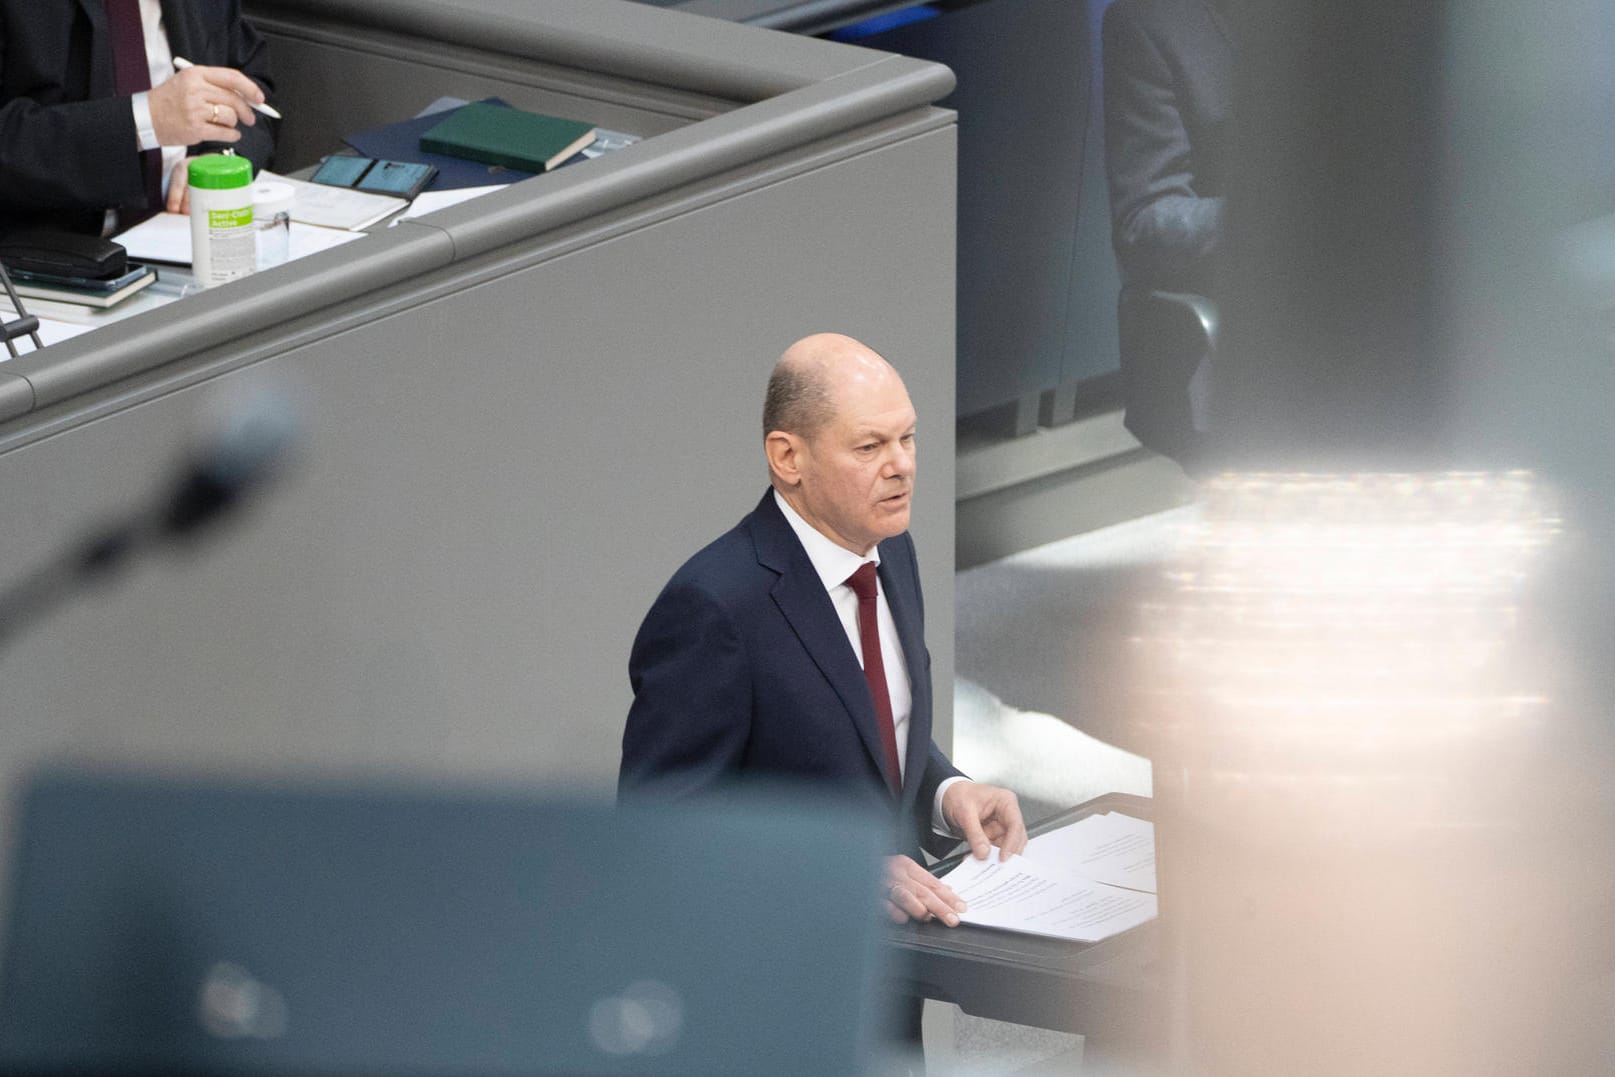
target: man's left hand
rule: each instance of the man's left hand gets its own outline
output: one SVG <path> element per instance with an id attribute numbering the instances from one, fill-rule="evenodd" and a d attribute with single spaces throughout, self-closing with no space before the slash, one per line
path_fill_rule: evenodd
<path id="1" fill-rule="evenodd" d="M 175 165 L 170 175 L 165 205 L 166 211 L 170 213 L 189 213 L 188 164 L 194 158 L 186 157 Z"/>
<path id="2" fill-rule="evenodd" d="M 973 856 L 979 859 L 986 858 L 992 846 L 998 846 L 1002 858 L 1023 852 L 1027 842 L 1027 834 L 1016 796 L 1013 792 L 1005 788 L 961 780 L 948 787 L 944 794 L 942 807 L 944 816 L 963 836 L 970 846 Z"/>

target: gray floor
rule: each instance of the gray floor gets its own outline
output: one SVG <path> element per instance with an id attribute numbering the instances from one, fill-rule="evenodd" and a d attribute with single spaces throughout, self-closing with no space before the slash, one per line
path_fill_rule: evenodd
<path id="1" fill-rule="evenodd" d="M 1107 792 L 1151 794 L 1149 761 L 1123 747 L 1132 743 L 1118 672 L 1133 604 L 1158 575 L 1182 528 L 1194 520 L 1192 507 L 1165 512 L 1064 539 L 959 572 L 956 577 L 956 660 L 954 760 L 974 777 L 1017 789 L 1030 819 L 1069 807 Z M 931 1074 L 947 1077 L 1051 1077 L 1082 1074 L 1082 1037 L 973 1017 L 934 1003 L 927 1015 L 927 1052 Z"/>

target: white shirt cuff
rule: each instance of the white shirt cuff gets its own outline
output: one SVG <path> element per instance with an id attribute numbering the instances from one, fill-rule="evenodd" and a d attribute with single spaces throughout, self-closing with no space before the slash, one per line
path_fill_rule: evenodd
<path id="1" fill-rule="evenodd" d="M 932 820 L 932 827 L 935 833 L 942 836 L 956 838 L 962 838 L 962 833 L 956 829 L 943 813 L 943 801 L 945 793 L 955 783 L 971 780 L 961 776 L 955 776 L 944 780 L 938 787 L 934 797 Z"/>
<path id="2" fill-rule="evenodd" d="M 149 91 L 134 93 L 130 99 L 140 150 L 144 151 L 160 148 L 152 119 L 149 101 Z"/>

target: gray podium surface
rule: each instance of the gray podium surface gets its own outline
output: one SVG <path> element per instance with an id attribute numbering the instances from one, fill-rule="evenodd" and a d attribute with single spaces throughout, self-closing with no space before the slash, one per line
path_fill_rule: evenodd
<path id="1" fill-rule="evenodd" d="M 244 515 L 188 555 L 154 556 L 33 626 L 0 655 L 0 782 L 47 757 L 271 774 L 400 772 L 500 782 L 610 786 L 630 695 L 625 659 L 640 618 L 677 563 L 748 511 L 766 485 L 758 417 L 767 373 L 782 348 L 804 333 L 833 328 L 865 339 L 899 365 L 921 416 L 922 448 L 914 527 L 928 594 L 928 634 L 946 744 L 952 681 L 954 125 L 951 113 L 931 107 L 953 84 L 941 66 L 615 0 L 260 0 L 246 6 L 268 35 L 286 117 L 281 169 L 294 169 L 346 131 L 410 115 L 439 94 L 505 99 L 645 136 L 643 143 L 0 364 L 0 559 L 9 585 L 104 518 L 155 496 L 202 417 L 269 385 L 299 402 L 305 433 L 291 472 Z"/>

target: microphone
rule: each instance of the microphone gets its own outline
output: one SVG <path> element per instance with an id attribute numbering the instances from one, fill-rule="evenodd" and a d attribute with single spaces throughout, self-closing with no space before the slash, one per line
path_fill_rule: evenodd
<path id="1" fill-rule="evenodd" d="M 278 473 L 298 436 L 298 424 L 294 410 L 282 397 L 264 394 L 228 415 L 215 433 L 190 453 L 187 470 L 180 476 L 158 518 L 159 532 L 170 537 L 186 536 L 230 512 L 246 494 Z"/>
<path id="2" fill-rule="evenodd" d="M 188 451 L 184 467 L 157 502 L 92 530 L 88 537 L 0 593 L 0 646 L 26 624 L 61 604 L 83 585 L 108 577 L 140 549 L 172 541 L 192 542 L 283 470 L 300 436 L 296 410 L 282 395 L 264 392 L 230 411 L 212 432 Z"/>

